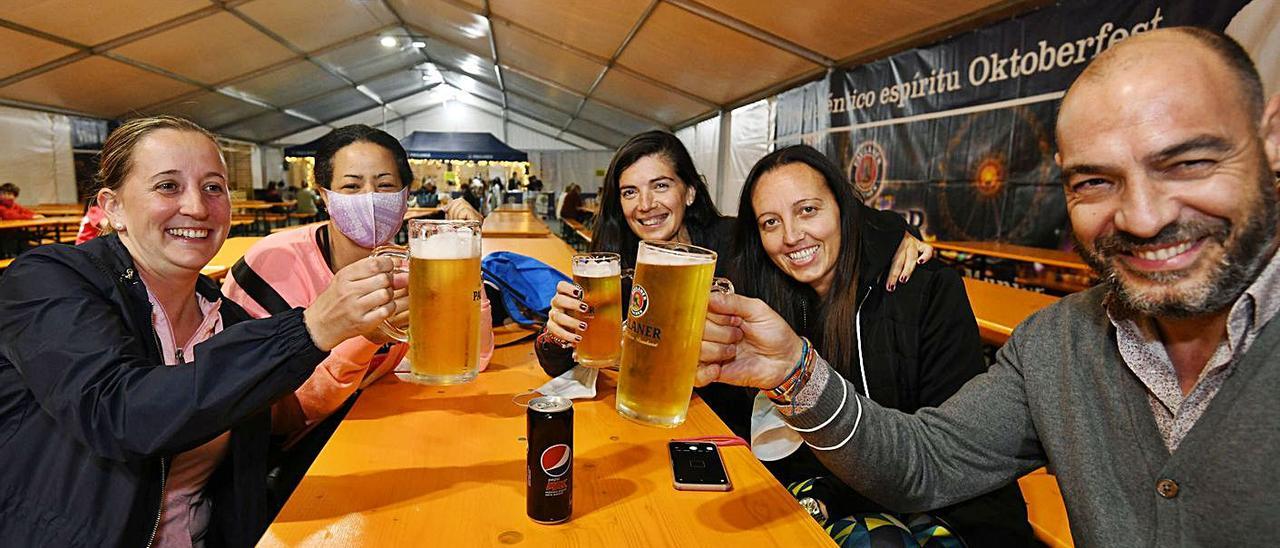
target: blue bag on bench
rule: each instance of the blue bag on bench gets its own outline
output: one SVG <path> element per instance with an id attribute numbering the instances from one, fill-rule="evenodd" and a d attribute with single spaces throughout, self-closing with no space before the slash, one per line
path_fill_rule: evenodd
<path id="1" fill-rule="evenodd" d="M 495 252 L 483 257 L 481 265 L 484 282 L 498 288 L 501 294 L 501 303 L 509 316 L 517 323 L 525 327 L 539 327 L 547 322 L 552 299 L 556 293 L 556 285 L 561 281 L 572 281 L 569 277 L 536 259 L 513 252 Z M 499 316 L 495 307 L 495 319 Z"/>

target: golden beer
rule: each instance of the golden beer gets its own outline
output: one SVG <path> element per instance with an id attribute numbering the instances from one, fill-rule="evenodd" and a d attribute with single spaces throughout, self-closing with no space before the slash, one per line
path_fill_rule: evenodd
<path id="1" fill-rule="evenodd" d="M 580 365 L 588 367 L 607 367 L 618 363 L 622 336 L 621 285 L 620 281 L 621 269 L 620 256 L 613 253 L 576 254 L 573 258 L 573 281 L 583 289 L 582 301 L 592 308 L 592 316 L 580 315 L 588 326 L 575 350 L 574 359 Z"/>
<path id="2" fill-rule="evenodd" d="M 427 384 L 452 384 L 466 382 L 476 377 L 480 343 L 479 336 L 481 279 L 480 274 L 480 256 L 461 259 L 420 259 L 413 256 L 410 261 L 410 319 L 409 332 L 411 373 L 414 380 Z"/>
<path id="3" fill-rule="evenodd" d="M 465 383 L 477 377 L 480 348 L 480 316 L 481 294 L 480 251 L 480 223 L 475 221 L 410 220 L 409 225 L 409 248 L 383 247 L 374 251 L 375 256 L 390 255 L 407 261 L 409 274 L 409 331 L 405 332 L 389 324 L 382 325 L 382 331 L 393 338 L 410 344 L 411 381 L 419 383 L 436 385 Z"/>
<path id="4" fill-rule="evenodd" d="M 646 424 L 673 427 L 684 422 L 694 382 L 716 257 L 715 252 L 689 245 L 647 241 L 640 243 L 632 291 L 627 305 L 616 406 L 621 415 Z"/>

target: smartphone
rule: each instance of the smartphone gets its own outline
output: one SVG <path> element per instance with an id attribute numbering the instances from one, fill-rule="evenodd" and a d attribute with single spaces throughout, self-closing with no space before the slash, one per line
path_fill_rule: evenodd
<path id="1" fill-rule="evenodd" d="M 730 491 L 732 486 L 725 469 L 717 446 L 712 443 L 702 442 L 684 442 L 672 441 L 668 444 L 672 466 L 675 490 L 709 491 Z"/>

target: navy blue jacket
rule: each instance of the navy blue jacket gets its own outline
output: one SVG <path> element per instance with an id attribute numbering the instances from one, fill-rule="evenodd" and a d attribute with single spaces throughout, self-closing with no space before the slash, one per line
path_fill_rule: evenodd
<path id="1" fill-rule="evenodd" d="M 220 310 L 225 329 L 194 348 L 194 362 L 178 367 L 164 367 L 145 287 L 121 241 L 112 234 L 75 247 L 60 245 L 42 246 L 19 257 L 0 280 L 0 546 L 147 546 L 155 532 L 171 458 L 231 430 L 229 454 L 207 483 L 206 496 L 212 504 L 212 521 L 205 541 L 211 546 L 249 546 L 255 543 L 269 520 L 266 481 L 271 402 L 299 387 L 327 354 L 314 346 L 298 309 L 261 320 L 252 320 L 240 307 L 224 298 Z M 222 298 L 216 283 L 202 276 L 195 290 L 209 300 Z"/>

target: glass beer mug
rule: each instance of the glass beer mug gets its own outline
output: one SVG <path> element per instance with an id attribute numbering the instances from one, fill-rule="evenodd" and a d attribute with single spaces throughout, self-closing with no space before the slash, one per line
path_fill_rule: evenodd
<path id="1" fill-rule="evenodd" d="M 581 319 L 588 325 L 575 349 L 574 359 L 579 365 L 596 368 L 613 366 L 618 363 L 622 340 L 621 282 L 622 272 L 620 255 L 614 253 L 601 252 L 574 255 L 572 259 L 573 282 L 583 289 L 582 300 L 592 309 L 592 315 Z"/>
<path id="2" fill-rule="evenodd" d="M 671 242 L 642 241 L 639 245 L 631 294 L 627 303 L 616 403 L 616 408 L 620 415 L 645 424 L 666 427 L 677 427 L 685 420 L 695 378 L 710 292 L 733 292 L 732 285 L 724 278 L 713 279 L 717 254 L 701 247 Z"/>
<path id="3" fill-rule="evenodd" d="M 427 220 L 408 220 L 409 247 L 385 246 L 374 250 L 373 256 L 390 256 L 408 261 L 410 310 L 409 331 L 405 332 L 387 322 L 381 328 L 384 333 L 397 340 L 410 343 L 411 380 L 420 384 L 441 385 L 466 383 L 477 377 L 480 348 L 481 286 L 481 225 L 479 221 Z"/>

